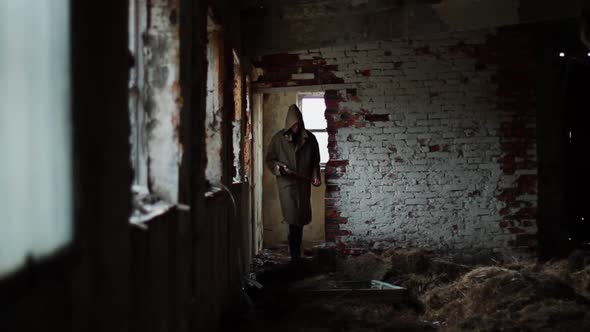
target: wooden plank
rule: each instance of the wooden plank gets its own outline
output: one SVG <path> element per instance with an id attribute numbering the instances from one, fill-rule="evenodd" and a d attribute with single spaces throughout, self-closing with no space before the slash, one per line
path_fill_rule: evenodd
<path id="1" fill-rule="evenodd" d="M 377 280 L 371 280 L 371 288 L 374 289 L 396 289 L 400 290 L 401 289 L 405 289 L 405 288 L 381 281 Z"/>

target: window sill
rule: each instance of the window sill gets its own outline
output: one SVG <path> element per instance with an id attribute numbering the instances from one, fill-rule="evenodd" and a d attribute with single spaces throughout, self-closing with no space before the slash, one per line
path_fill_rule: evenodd
<path id="1" fill-rule="evenodd" d="M 218 187 L 212 187 L 206 192 L 205 193 L 205 197 L 208 198 L 213 198 L 217 197 L 221 195 L 223 191 L 223 189 Z"/>
<path id="2" fill-rule="evenodd" d="M 133 194 L 133 209 L 129 219 L 130 224 L 143 229 L 147 229 L 146 223 L 155 218 L 166 213 L 176 205 L 168 202 L 167 202 L 148 192 L 147 188 L 139 186 L 133 186 L 132 190 Z"/>
<path id="3" fill-rule="evenodd" d="M 145 227 L 145 223 L 169 211 L 174 205 L 170 203 L 160 200 L 155 203 L 149 204 L 143 204 L 138 208 L 134 208 L 130 217 L 129 222 L 134 225 L 137 225 L 141 227 Z"/>

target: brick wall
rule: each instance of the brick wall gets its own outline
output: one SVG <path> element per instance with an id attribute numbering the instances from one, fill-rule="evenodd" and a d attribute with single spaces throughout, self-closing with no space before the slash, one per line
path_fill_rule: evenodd
<path id="1" fill-rule="evenodd" d="M 337 243 L 343 253 L 353 253 L 369 246 L 423 246 L 452 251 L 518 253 L 536 246 L 537 174 L 533 83 L 534 57 L 532 35 L 527 26 L 502 29 L 443 34 L 425 38 L 414 38 L 317 49 L 261 57 L 256 65 L 264 70 L 257 83 L 262 88 L 319 85 L 325 85 L 330 159 L 326 171 L 326 239 Z"/>

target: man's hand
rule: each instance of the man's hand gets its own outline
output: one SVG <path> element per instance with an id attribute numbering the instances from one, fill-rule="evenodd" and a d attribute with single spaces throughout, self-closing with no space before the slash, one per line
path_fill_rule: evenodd
<path id="1" fill-rule="evenodd" d="M 293 173 L 286 165 L 282 164 L 277 164 L 277 168 L 280 174 L 284 176 L 285 175 L 289 175 Z"/>
<path id="2" fill-rule="evenodd" d="M 313 178 L 312 181 L 312 185 L 316 187 L 319 187 L 321 184 L 321 179 L 319 178 Z"/>

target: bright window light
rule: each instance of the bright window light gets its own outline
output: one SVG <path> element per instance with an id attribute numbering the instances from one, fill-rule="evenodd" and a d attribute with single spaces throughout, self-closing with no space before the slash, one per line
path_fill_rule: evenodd
<path id="1" fill-rule="evenodd" d="M 325 116 L 325 102 L 323 98 L 305 97 L 302 100 L 302 111 L 304 119 L 306 129 L 311 130 L 326 130 L 327 126 L 327 122 Z"/>
<path id="2" fill-rule="evenodd" d="M 29 257 L 36 259 L 49 256 L 69 243 L 72 237 L 72 229 L 70 121 L 70 87 L 69 14 L 70 0 L 2 0 L 0 4 L 0 88 L 0 209 L 0 277 L 4 277 L 20 268 Z"/>
<path id="3" fill-rule="evenodd" d="M 312 131 L 316 137 L 319 145 L 320 155 L 320 162 L 323 164 L 327 163 L 329 159 L 328 146 L 327 148 L 328 143 L 327 122 L 325 116 L 325 102 L 323 97 L 304 97 L 301 98 L 301 109 L 306 129 Z"/>

